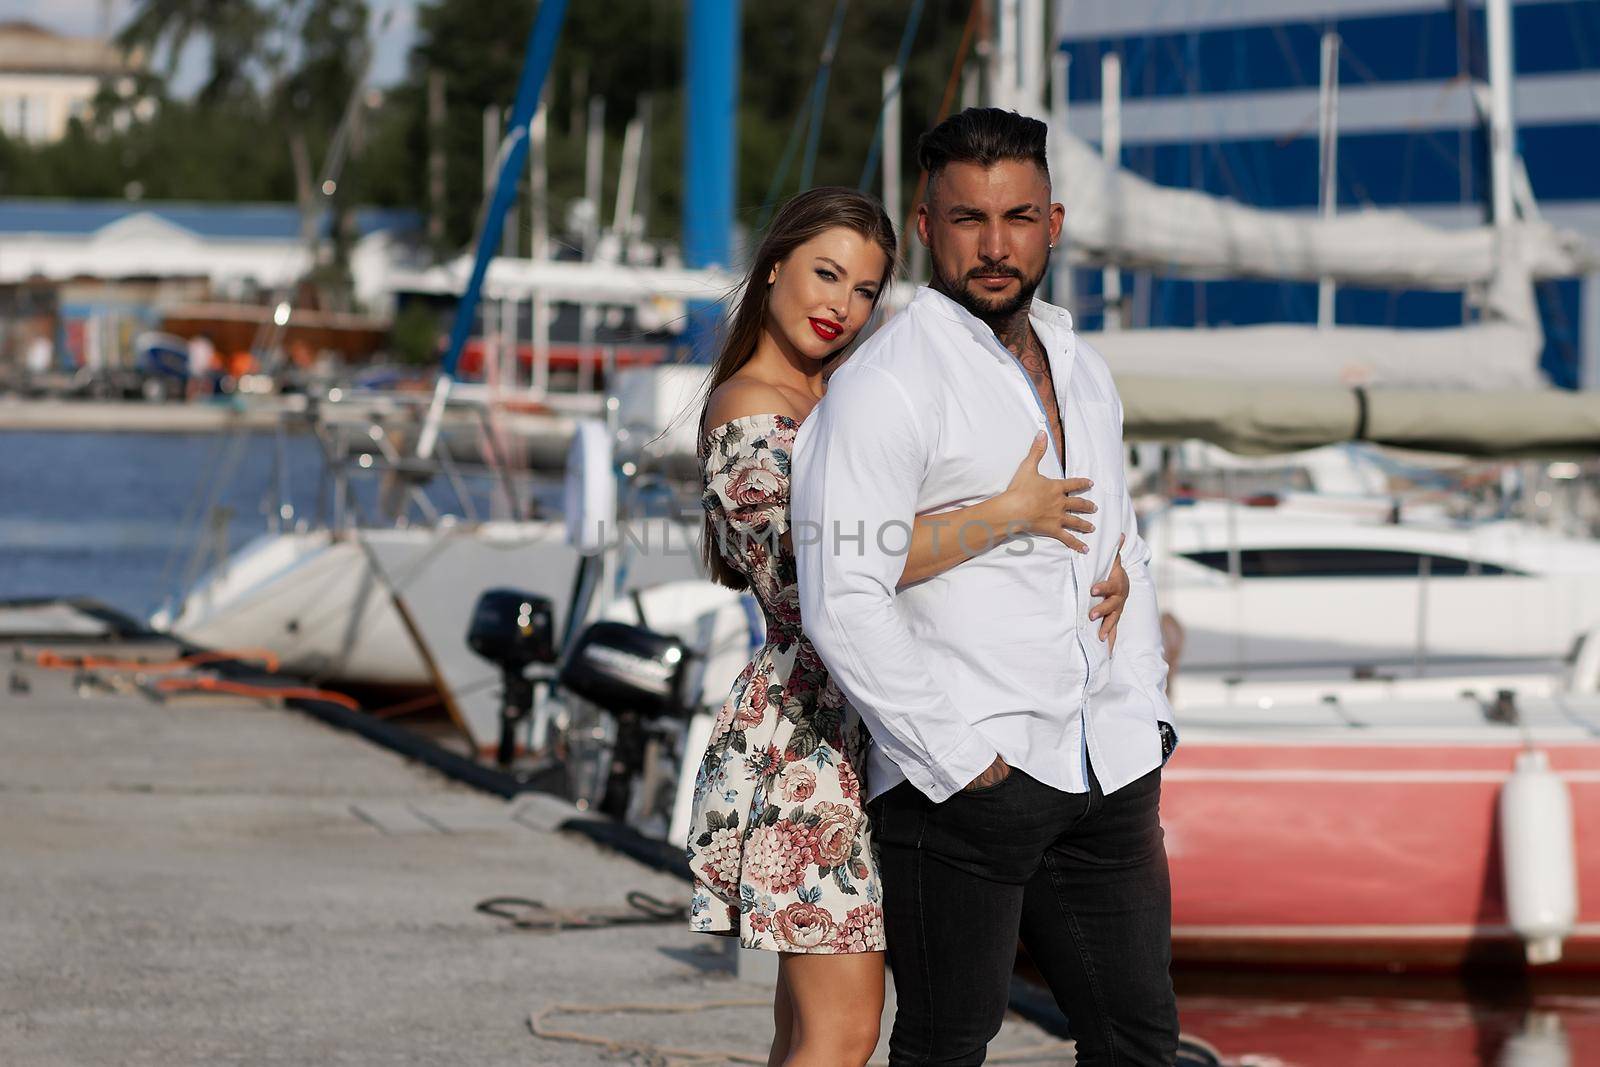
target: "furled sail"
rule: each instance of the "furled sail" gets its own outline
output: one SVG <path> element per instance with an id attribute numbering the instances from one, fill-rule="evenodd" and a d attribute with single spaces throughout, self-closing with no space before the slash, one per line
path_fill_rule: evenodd
<path id="1" fill-rule="evenodd" d="M 1350 440 L 1364 440 L 1399 448 L 1488 457 L 1600 454 L 1600 395 L 1546 389 L 1492 393 L 1442 393 L 1434 390 L 1358 388 L 1118 376 L 1118 385 L 1125 409 L 1124 431 L 1129 440 L 1206 440 L 1238 454 L 1259 454 L 1300 450 Z"/>
<path id="2" fill-rule="evenodd" d="M 1445 229 L 1395 210 L 1360 210 L 1325 219 L 1315 215 L 1262 210 L 1202 192 L 1161 186 L 1123 169 L 1112 170 L 1090 144 L 1058 128 L 1051 133 L 1057 195 L 1067 207 L 1067 231 L 1076 258 L 1174 274 L 1307 280 L 1329 277 L 1344 284 L 1442 290 L 1463 289 L 1490 281 L 1505 254 L 1494 228 Z M 1568 277 L 1600 269 L 1600 252 L 1582 236 L 1536 220 L 1519 222 L 1514 229 L 1533 278 Z"/>
<path id="3" fill-rule="evenodd" d="M 1369 385 L 1393 388 L 1475 391 L 1539 389 L 1545 384 L 1538 370 L 1540 339 L 1537 330 L 1502 320 L 1457 328 L 1401 330 L 1370 327 L 1342 327 L 1326 330 L 1293 324 L 1209 329 L 1141 329 L 1085 334 L 1118 376 L 1208 380 L 1230 384 L 1267 381 L 1298 385 Z"/>

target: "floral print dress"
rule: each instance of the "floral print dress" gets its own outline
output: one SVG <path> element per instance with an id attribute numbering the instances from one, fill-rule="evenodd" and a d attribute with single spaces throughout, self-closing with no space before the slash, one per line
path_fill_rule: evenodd
<path id="1" fill-rule="evenodd" d="M 799 423 L 780 414 L 742 416 L 712 429 L 702 437 L 703 504 L 719 532 L 722 557 L 746 576 L 766 618 L 767 640 L 738 677 L 720 711 L 696 778 L 688 857 L 695 883 L 689 923 L 694 931 L 738 937 L 744 947 L 802 953 L 844 953 L 885 949 L 881 895 L 858 769 L 864 767 L 868 735 L 801 630 L 795 556 L 788 542 L 790 455 Z"/>

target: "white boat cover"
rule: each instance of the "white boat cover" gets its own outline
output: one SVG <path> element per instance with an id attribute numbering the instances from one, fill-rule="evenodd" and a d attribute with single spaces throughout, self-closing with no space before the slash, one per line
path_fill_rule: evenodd
<path id="1" fill-rule="evenodd" d="M 1257 382 L 1119 376 L 1117 380 L 1125 411 L 1125 436 L 1130 440 L 1206 440 L 1238 454 L 1261 454 L 1302 449 L 1360 439 L 1399 448 L 1487 457 L 1600 455 L 1600 394 L 1546 389 L 1489 393 L 1282 384 Z"/>
<path id="2" fill-rule="evenodd" d="M 1424 223 L 1398 210 L 1360 210 L 1325 219 L 1316 215 L 1262 210 L 1202 192 L 1161 186 L 1125 170 L 1109 168 L 1095 148 L 1059 127 L 1052 130 L 1054 185 L 1067 210 L 1067 232 L 1075 259 L 1196 276 L 1314 280 L 1326 276 L 1346 284 L 1421 289 L 1460 289 L 1489 281 L 1505 258 L 1499 237 L 1491 226 L 1452 230 Z M 1513 238 L 1524 246 L 1527 265 L 1534 278 L 1569 277 L 1600 269 L 1600 251 L 1584 237 L 1537 220 L 1517 224 Z"/>
<path id="3" fill-rule="evenodd" d="M 1242 383 L 1266 381 L 1307 385 L 1361 385 L 1458 390 L 1535 390 L 1545 385 L 1538 369 L 1541 337 L 1534 330 L 1508 322 L 1490 322 L 1460 328 L 1399 330 L 1370 327 L 1341 327 L 1325 330 L 1293 324 L 1211 329 L 1139 329 L 1084 334 L 1119 376 L 1173 377 Z"/>

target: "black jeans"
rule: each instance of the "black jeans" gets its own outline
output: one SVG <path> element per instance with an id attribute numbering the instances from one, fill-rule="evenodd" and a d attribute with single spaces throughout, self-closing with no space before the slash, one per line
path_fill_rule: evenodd
<path id="1" fill-rule="evenodd" d="M 895 975 L 898 1006 L 889 1049 L 893 1067 L 981 1064 L 1003 1021 L 1019 935 L 1068 1020 L 1079 1066 L 1170 1067 L 1177 1053 L 1177 1009 L 1170 976 L 1171 896 L 1159 811 L 1159 769 L 1107 796 L 1092 775 L 1088 794 L 1062 793 L 1015 769 L 1002 782 L 934 804 L 907 782 L 872 802 L 873 831 L 880 849 L 889 963 Z"/>

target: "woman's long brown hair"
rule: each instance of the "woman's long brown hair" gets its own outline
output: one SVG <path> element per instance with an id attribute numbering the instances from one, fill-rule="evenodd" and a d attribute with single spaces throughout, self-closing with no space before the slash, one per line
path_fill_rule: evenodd
<path id="1" fill-rule="evenodd" d="M 880 300 L 896 268 L 897 243 L 893 228 L 880 202 L 870 195 L 845 187 L 820 187 L 796 195 L 781 207 L 754 255 L 737 306 L 728 321 L 718 355 L 708 379 L 707 392 L 700 412 L 699 431 L 703 438 L 711 394 L 749 361 L 756 351 L 766 323 L 771 286 L 767 280 L 773 267 L 787 258 L 797 248 L 829 229 L 843 226 L 876 243 L 886 254 L 886 268 L 877 288 Z M 742 590 L 749 587 L 747 578 L 724 559 L 718 530 L 709 513 L 704 516 L 702 559 L 712 580 L 733 589 Z"/>

